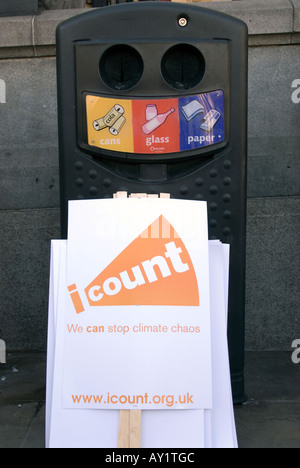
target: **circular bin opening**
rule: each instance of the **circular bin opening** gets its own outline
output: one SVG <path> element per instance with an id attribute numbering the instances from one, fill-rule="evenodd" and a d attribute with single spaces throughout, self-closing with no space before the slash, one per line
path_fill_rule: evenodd
<path id="1" fill-rule="evenodd" d="M 143 61 L 140 55 L 133 47 L 126 45 L 115 45 L 105 51 L 100 61 L 100 75 L 105 84 L 111 88 L 117 90 L 126 90 L 135 86 L 141 79 L 143 72 Z"/>
<path id="2" fill-rule="evenodd" d="M 180 44 L 174 46 L 167 51 L 162 58 L 161 69 L 163 77 L 168 84 L 170 86 L 176 89 L 189 89 L 194 87 L 199 84 L 203 77 L 205 72 L 205 61 L 201 52 L 193 46 L 186 44 Z"/>

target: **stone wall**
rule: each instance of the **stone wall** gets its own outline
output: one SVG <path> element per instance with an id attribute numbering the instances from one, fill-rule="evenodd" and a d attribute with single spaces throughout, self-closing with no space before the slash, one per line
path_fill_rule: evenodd
<path id="1" fill-rule="evenodd" d="M 246 349 L 289 349 L 293 340 L 300 337 L 299 302 L 299 253 L 298 242 L 300 227 L 299 217 L 300 95 L 300 72 L 299 67 L 300 45 L 300 0 L 243 0 L 236 2 L 200 4 L 235 16 L 245 21 L 249 28 L 249 144 L 248 167 L 248 204 L 246 302 Z M 1 124 L 0 145 L 0 338 L 5 340 L 8 349 L 45 349 L 46 341 L 50 240 L 60 236 L 59 182 L 57 130 L 55 30 L 60 21 L 83 12 L 75 9 L 46 11 L 37 16 L 8 17 L 0 18 L 0 120 Z"/>

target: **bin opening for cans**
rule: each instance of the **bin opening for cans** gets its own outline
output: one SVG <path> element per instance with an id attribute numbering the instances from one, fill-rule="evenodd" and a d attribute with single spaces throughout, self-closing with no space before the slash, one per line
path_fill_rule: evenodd
<path id="1" fill-rule="evenodd" d="M 204 76 L 205 70 L 205 61 L 201 52 L 195 47 L 188 44 L 178 44 L 169 49 L 162 58 L 161 69 L 163 77 L 169 86 L 176 89 L 189 89 L 194 87 L 200 83 Z"/>
<path id="2" fill-rule="evenodd" d="M 111 47 L 105 51 L 100 61 L 100 75 L 105 84 L 109 87 L 116 90 L 126 90 L 135 86 L 140 80 L 142 76 L 144 67 L 142 58 L 135 48 L 124 44 L 120 44 Z"/>

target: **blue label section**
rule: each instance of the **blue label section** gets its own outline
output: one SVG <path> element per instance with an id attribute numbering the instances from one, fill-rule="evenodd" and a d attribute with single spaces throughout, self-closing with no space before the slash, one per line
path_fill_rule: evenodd
<path id="1" fill-rule="evenodd" d="M 225 138 L 224 115 L 224 96 L 223 91 L 219 90 L 213 92 L 186 97 L 179 98 L 179 109 L 180 141 L 180 151 L 195 149 L 210 146 L 222 142 Z"/>

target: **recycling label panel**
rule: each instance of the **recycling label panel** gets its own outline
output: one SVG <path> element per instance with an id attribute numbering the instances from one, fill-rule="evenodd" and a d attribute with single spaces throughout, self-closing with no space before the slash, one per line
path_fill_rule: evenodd
<path id="1" fill-rule="evenodd" d="M 224 92 L 219 90 L 207 93 L 177 98 L 163 99 L 141 99 L 131 100 L 115 98 L 108 98 L 91 95 L 86 96 L 87 123 L 88 145 L 96 147 L 121 152 L 143 154 L 168 154 L 210 146 L 224 141 L 225 137 L 224 112 Z"/>

